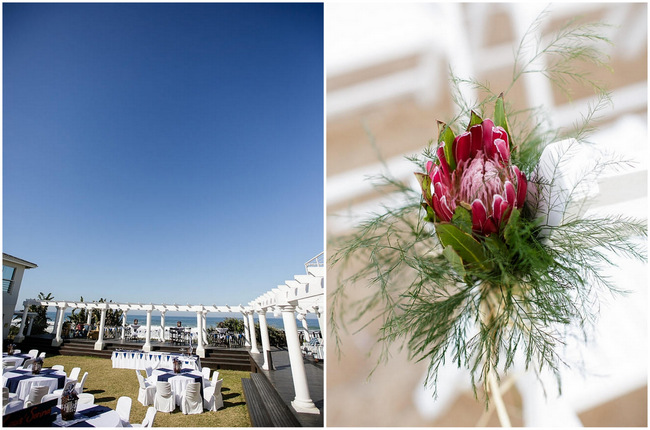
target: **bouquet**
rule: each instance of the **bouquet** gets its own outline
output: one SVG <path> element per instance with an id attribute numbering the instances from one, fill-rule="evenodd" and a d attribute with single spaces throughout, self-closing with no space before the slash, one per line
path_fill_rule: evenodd
<path id="1" fill-rule="evenodd" d="M 585 164 L 582 149 L 595 154 L 587 139 L 597 112 L 607 106 L 610 97 L 601 85 L 578 71 L 573 62 L 587 60 L 605 66 L 597 43 L 608 43 L 595 24 L 579 25 L 572 21 L 542 46 L 535 47 L 533 57 L 523 62 L 520 56 L 531 41 L 523 39 L 517 51 L 512 85 L 495 94 L 487 84 L 451 76 L 460 112 L 448 125 L 440 121 L 438 135 L 420 156 L 412 157 L 419 189 L 386 176 L 384 182 L 404 195 L 406 203 L 396 208 L 389 208 L 360 225 L 356 231 L 341 241 L 329 264 L 342 266 L 352 261 L 360 261 L 363 267 L 347 279 L 340 279 L 330 296 L 330 326 L 336 339 L 350 306 L 345 300 L 346 287 L 364 282 L 374 289 L 370 298 L 356 305 L 356 321 L 373 311 L 381 319 L 380 340 L 384 341 L 380 362 L 389 356 L 388 345 L 398 340 L 408 347 L 411 358 L 429 361 L 427 382 L 435 388 L 438 369 L 451 357 L 456 365 L 470 370 L 475 396 L 482 386 L 487 407 L 491 395 L 499 396 L 497 381 L 520 359 L 528 370 L 549 369 L 559 377 L 559 367 L 566 364 L 558 349 L 567 342 L 571 326 L 583 328 L 583 337 L 596 317 L 599 293 L 617 290 L 601 272 L 608 263 L 607 252 L 645 260 L 645 247 L 636 239 L 647 235 L 646 222 L 624 216 L 584 217 L 585 209 L 599 174 L 628 162 L 612 154 L 602 154 Z M 507 93 L 523 74 L 536 72 L 529 68 L 536 58 L 547 54 L 559 57 L 541 72 L 563 89 L 570 80 L 590 85 L 598 95 L 598 101 L 584 116 L 584 121 L 569 132 L 548 128 L 545 116 L 538 110 L 515 111 L 507 102 Z M 483 91 L 484 100 L 473 103 L 459 98 L 461 85 L 470 85 Z"/>

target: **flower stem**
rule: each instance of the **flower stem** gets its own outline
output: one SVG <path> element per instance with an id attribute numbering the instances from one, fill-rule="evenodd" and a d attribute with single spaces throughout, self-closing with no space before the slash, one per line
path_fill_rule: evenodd
<path id="1" fill-rule="evenodd" d="M 510 420 L 502 398 L 500 388 L 497 382 L 494 370 L 490 370 L 488 374 L 488 383 L 490 388 L 491 396 L 494 402 L 498 417 L 502 427 L 511 427 Z"/>

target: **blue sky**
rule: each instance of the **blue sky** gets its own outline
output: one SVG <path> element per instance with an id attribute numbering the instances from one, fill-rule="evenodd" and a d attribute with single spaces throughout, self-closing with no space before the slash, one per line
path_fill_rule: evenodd
<path id="1" fill-rule="evenodd" d="M 241 305 L 305 270 L 303 263 L 323 250 L 323 21 L 322 4 L 4 4 L 3 12 L 3 251 L 39 265 L 25 274 L 18 302 L 50 291 L 59 300 L 107 298 L 119 302 Z"/>

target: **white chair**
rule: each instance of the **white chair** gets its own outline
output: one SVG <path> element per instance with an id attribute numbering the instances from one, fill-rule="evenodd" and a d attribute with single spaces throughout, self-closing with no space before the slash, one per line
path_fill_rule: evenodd
<path id="1" fill-rule="evenodd" d="M 36 358 L 38 355 L 39 351 L 36 349 L 32 349 L 26 354 L 28 355 L 32 358 Z"/>
<path id="2" fill-rule="evenodd" d="M 10 393 L 8 387 L 3 387 L 3 404 L 5 405 L 13 401 L 18 400 L 18 397 L 16 393 Z"/>
<path id="3" fill-rule="evenodd" d="M 211 384 L 207 385 L 210 386 L 215 386 L 216 384 L 219 379 L 219 373 L 216 369 L 213 373 L 212 378 Z"/>
<path id="4" fill-rule="evenodd" d="M 65 373 L 64 366 L 62 365 L 53 365 L 52 368 L 54 370 L 60 371 Z"/>
<path id="5" fill-rule="evenodd" d="M 79 393 L 78 396 L 78 403 L 81 404 L 94 404 L 94 395 L 90 393 Z"/>
<path id="6" fill-rule="evenodd" d="M 75 385 L 75 389 L 78 395 L 83 393 L 83 387 L 87 378 L 88 374 L 88 372 L 85 372 L 80 382 Z"/>
<path id="7" fill-rule="evenodd" d="M 3 373 L 7 371 L 11 371 L 16 369 L 16 367 L 15 363 L 4 363 L 3 361 Z"/>
<path id="8" fill-rule="evenodd" d="M 155 416 L 157 412 L 155 408 L 153 407 L 149 407 L 145 416 L 141 424 L 132 424 L 132 427 L 152 427 L 154 422 Z"/>
<path id="9" fill-rule="evenodd" d="M 139 384 L 138 401 L 144 406 L 148 406 L 153 404 L 154 402 L 156 392 L 156 388 L 154 385 L 150 385 L 143 377 L 140 371 L 136 370 L 136 374 L 138 378 Z"/>
<path id="10" fill-rule="evenodd" d="M 123 427 L 129 426 L 130 420 L 130 415 L 132 404 L 132 398 L 125 396 L 123 396 L 118 399 L 116 407 L 116 411 L 118 412 Z"/>
<path id="11" fill-rule="evenodd" d="M 200 388 L 201 390 L 201 384 L 197 382 L 188 383 L 182 396 L 181 405 L 181 410 L 183 414 L 199 414 L 203 412 L 203 400 L 201 397 Z"/>
<path id="12" fill-rule="evenodd" d="M 202 367 L 202 373 L 205 380 L 208 381 L 210 380 L 210 376 L 211 370 L 209 367 Z"/>
<path id="13" fill-rule="evenodd" d="M 4 406 L 3 411 L 3 415 L 6 415 L 15 412 L 19 410 L 24 409 L 24 402 L 21 400 L 16 400 L 9 403 Z"/>
<path id="14" fill-rule="evenodd" d="M 146 371 L 147 378 L 151 377 L 153 369 L 151 368 L 153 367 L 147 366 L 145 368 L 145 373 Z"/>
<path id="15" fill-rule="evenodd" d="M 54 393 L 50 393 L 43 396 L 41 403 L 44 403 L 51 400 L 57 400 L 57 405 L 60 405 L 61 401 L 61 396 Z"/>
<path id="16" fill-rule="evenodd" d="M 223 398 L 221 392 L 222 385 L 223 383 L 223 379 L 220 379 L 213 385 L 204 389 L 204 408 L 210 411 L 216 411 L 224 406 L 223 402 Z"/>
<path id="17" fill-rule="evenodd" d="M 42 402 L 42 397 L 49 393 L 49 386 L 44 386 L 36 385 L 31 387 L 28 398 L 24 403 L 25 407 L 28 407 Z"/>
<path id="18" fill-rule="evenodd" d="M 20 354 L 21 352 L 21 350 L 19 349 L 14 349 L 14 354 Z"/>
<path id="19" fill-rule="evenodd" d="M 31 369 L 34 362 L 34 360 L 32 357 L 31 359 L 27 359 L 25 360 L 20 368 L 20 369 L 25 370 L 29 370 Z"/>
<path id="20" fill-rule="evenodd" d="M 157 381 L 156 386 L 156 392 L 154 402 L 154 406 L 157 411 L 170 413 L 174 411 L 176 406 L 175 401 L 175 397 L 173 394 L 170 383 L 165 381 Z"/>
<path id="21" fill-rule="evenodd" d="M 78 367 L 74 367 L 71 371 L 69 376 L 68 377 L 68 381 L 73 380 L 79 381 L 78 380 L 81 369 Z"/>
<path id="22" fill-rule="evenodd" d="M 46 352 L 41 352 L 38 357 L 42 359 L 45 359 L 46 357 Z"/>

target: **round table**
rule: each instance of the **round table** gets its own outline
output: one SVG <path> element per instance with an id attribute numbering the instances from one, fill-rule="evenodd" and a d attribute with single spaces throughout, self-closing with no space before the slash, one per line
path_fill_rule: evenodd
<path id="1" fill-rule="evenodd" d="M 32 386 L 39 385 L 44 385 L 49 387 L 48 393 L 52 393 L 54 390 L 63 388 L 67 379 L 65 372 L 49 369 L 42 369 L 41 373 L 36 375 L 32 374 L 30 370 L 16 370 L 8 371 L 3 374 L 3 386 L 8 387 L 11 393 L 16 393 L 18 398 L 24 401 L 28 398 Z"/>
<path id="2" fill-rule="evenodd" d="M 201 397 L 203 397 L 203 390 L 204 382 L 203 374 L 197 370 L 185 369 L 184 368 L 180 374 L 175 374 L 172 369 L 161 368 L 152 370 L 152 375 L 146 380 L 151 384 L 155 385 L 159 381 L 165 381 L 170 383 L 173 395 L 174 395 L 176 404 L 180 405 L 182 400 L 182 396 L 188 384 L 192 382 L 199 382 L 201 385 Z"/>
<path id="3" fill-rule="evenodd" d="M 93 404 L 78 404 L 75 416 L 74 425 L 78 427 L 78 423 L 83 423 L 82 426 L 101 427 L 123 427 L 118 412 L 107 407 Z M 52 425 L 56 427 L 64 426 L 64 424 L 69 425 L 71 421 L 62 421 L 60 414 L 60 410 L 58 407 L 52 410 L 58 415 Z"/>
<path id="4" fill-rule="evenodd" d="M 9 355 L 5 353 L 3 353 L 3 364 L 6 363 L 10 363 L 14 365 L 14 367 L 18 367 L 21 366 L 26 359 L 31 359 L 32 357 L 25 354 L 19 354 Z"/>

